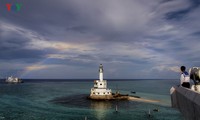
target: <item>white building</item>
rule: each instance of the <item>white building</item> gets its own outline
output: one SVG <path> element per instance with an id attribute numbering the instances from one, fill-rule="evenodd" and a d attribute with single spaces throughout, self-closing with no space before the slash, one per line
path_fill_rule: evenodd
<path id="1" fill-rule="evenodd" d="M 107 81 L 105 80 L 103 80 L 103 66 L 104 65 L 100 64 L 99 69 L 99 80 L 94 80 L 94 86 L 95 87 L 91 88 L 90 98 L 93 99 L 108 99 L 112 97 L 112 93 L 111 89 L 107 89 Z"/>

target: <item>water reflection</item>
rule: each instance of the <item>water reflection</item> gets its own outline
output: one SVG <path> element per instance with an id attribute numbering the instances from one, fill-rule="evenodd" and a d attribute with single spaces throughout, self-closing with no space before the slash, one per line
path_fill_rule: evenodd
<path id="1" fill-rule="evenodd" d="M 97 110 L 102 109 L 106 110 L 104 109 L 108 109 L 112 108 L 112 105 L 110 101 L 91 101 L 90 109 L 91 108 Z"/>
<path id="2" fill-rule="evenodd" d="M 121 115 L 121 111 L 125 110 L 134 109 L 131 107 L 130 109 L 130 106 L 134 106 L 134 102 L 131 102 L 126 100 L 122 100 L 104 101 L 98 101 L 87 99 L 88 94 L 80 94 L 76 95 L 73 95 L 60 97 L 49 101 L 55 104 L 59 104 L 67 107 L 71 107 L 86 108 L 91 110 L 94 115 L 96 119 L 100 120 L 109 119 L 108 117 L 111 115 L 115 115 L 115 116 L 117 115 L 112 113 L 117 113 L 119 116 L 119 112 Z M 118 112 L 116 112 L 116 104 L 118 108 Z M 139 104 L 137 103 L 135 103 L 135 104 Z"/>
<path id="3" fill-rule="evenodd" d="M 115 110 L 115 107 L 118 102 L 116 101 L 98 101 L 87 99 L 87 97 L 88 95 L 83 94 L 81 95 L 74 95 L 68 96 L 57 98 L 54 99 L 49 102 L 52 102 L 56 104 L 58 104 L 68 107 L 72 107 L 87 108 L 92 109 L 92 111 L 97 119 L 100 120 L 105 119 L 107 114 L 111 111 L 112 112 L 116 111 Z"/>
<path id="4" fill-rule="evenodd" d="M 94 110 L 95 114 L 96 117 L 98 117 L 96 118 L 100 120 L 105 119 L 106 115 L 106 112 L 107 114 L 109 110 L 112 109 L 112 105 L 113 106 L 111 102 L 109 101 L 91 101 L 91 103 L 90 108 Z"/>

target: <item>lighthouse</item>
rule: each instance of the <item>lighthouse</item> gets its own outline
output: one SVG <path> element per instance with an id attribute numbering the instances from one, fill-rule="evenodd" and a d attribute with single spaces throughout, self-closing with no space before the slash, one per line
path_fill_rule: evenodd
<path id="1" fill-rule="evenodd" d="M 105 80 L 103 79 L 103 75 L 104 69 L 103 71 L 103 66 L 101 63 L 99 66 L 99 80 L 94 80 L 94 86 L 95 87 L 91 88 L 90 98 L 93 99 L 111 99 L 113 98 L 111 89 L 108 89 L 107 86 L 107 80 Z"/>
<path id="2" fill-rule="evenodd" d="M 99 69 L 99 79 L 102 83 L 103 79 L 103 66 L 104 65 L 100 64 Z"/>

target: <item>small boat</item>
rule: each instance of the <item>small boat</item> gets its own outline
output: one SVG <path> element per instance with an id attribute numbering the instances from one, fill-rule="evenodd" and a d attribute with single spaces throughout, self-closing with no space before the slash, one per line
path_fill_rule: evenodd
<path id="1" fill-rule="evenodd" d="M 158 110 L 160 109 L 156 108 L 154 109 L 153 110 L 153 111 L 158 112 L 160 111 Z"/>
<path id="2" fill-rule="evenodd" d="M 131 91 L 131 93 L 136 94 L 136 92 L 135 91 Z"/>
<path id="3" fill-rule="evenodd" d="M 22 80 L 16 77 L 11 76 L 7 78 L 6 78 L 5 82 L 10 83 L 22 83 Z"/>

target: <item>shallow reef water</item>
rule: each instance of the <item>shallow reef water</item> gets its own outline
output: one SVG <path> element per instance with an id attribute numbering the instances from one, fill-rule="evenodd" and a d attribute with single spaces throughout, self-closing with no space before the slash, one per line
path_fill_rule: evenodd
<path id="1" fill-rule="evenodd" d="M 119 90 L 122 94 L 136 95 L 146 99 L 158 100 L 162 102 L 156 103 L 149 103 L 133 101 L 123 100 L 114 100 L 98 101 L 87 99 L 87 97 L 90 93 L 90 88 L 93 87 L 93 80 L 24 80 L 24 83 L 20 84 L 6 84 L 2 82 L 0 84 L 0 120 L 83 120 L 87 117 L 87 120 L 146 120 L 182 120 L 183 118 L 180 112 L 173 108 L 171 108 L 169 90 L 171 86 L 176 84 L 176 80 L 108 80 L 108 86 L 114 92 Z M 136 94 L 131 93 L 131 91 L 136 91 Z M 148 116 L 150 110 L 151 117 Z M 154 109 L 158 109 L 158 111 L 154 111 Z M 116 105 L 117 107 L 117 113 L 116 110 Z"/>

